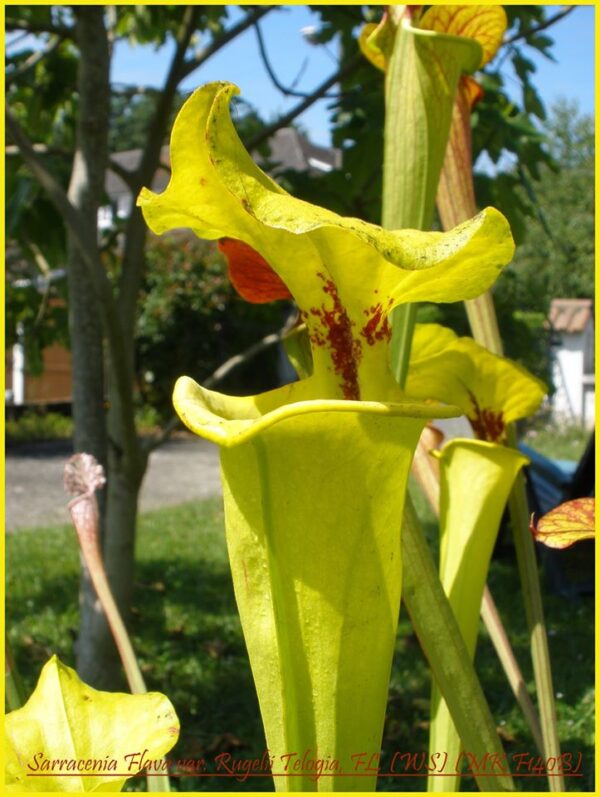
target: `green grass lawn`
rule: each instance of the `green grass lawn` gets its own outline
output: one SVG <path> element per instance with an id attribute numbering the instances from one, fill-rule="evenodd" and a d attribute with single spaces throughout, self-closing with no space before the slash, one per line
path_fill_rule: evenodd
<path id="1" fill-rule="evenodd" d="M 178 711 L 182 727 L 181 738 L 171 758 L 209 758 L 225 751 L 243 759 L 262 755 L 265 746 L 253 684 L 234 601 L 225 548 L 221 503 L 215 499 L 149 513 L 142 517 L 139 531 L 132 638 L 149 688 L 166 692 Z M 41 666 L 53 652 L 72 667 L 78 619 L 77 602 L 79 555 L 74 532 L 68 527 L 12 533 L 6 540 L 7 602 L 7 629 L 19 669 L 29 692 L 33 689 Z M 566 781 L 571 791 L 593 791 L 594 677 L 594 609 L 592 596 L 574 603 L 546 594 L 545 603 L 558 706 L 560 736 L 564 751 L 584 754 L 583 778 Z M 383 751 L 386 757 L 395 752 L 427 751 L 429 673 L 403 610 L 391 682 Z M 534 745 L 509 689 L 488 638 L 482 633 L 476 664 L 508 753 L 535 752 Z M 489 583 L 507 627 L 530 691 L 533 687 L 526 628 L 510 546 L 505 545 L 492 567 Z M 244 783 L 200 778 L 180 778 L 172 787 L 184 791 L 273 791 L 270 780 L 252 779 Z M 425 789 L 424 778 L 380 779 L 378 789 L 386 791 L 416 791 Z M 543 778 L 517 779 L 517 788 L 524 791 L 546 791 Z M 130 781 L 130 789 L 145 789 L 145 780 Z M 431 515 L 425 518 L 429 535 L 436 531 Z M 475 790 L 475 784 L 467 777 L 462 785 L 465 790 Z"/>
<path id="2" fill-rule="evenodd" d="M 591 432 L 576 424 L 567 424 L 561 425 L 554 423 L 532 422 L 523 437 L 523 442 L 535 449 L 540 453 L 550 458 L 578 461 L 583 453 L 590 436 Z"/>

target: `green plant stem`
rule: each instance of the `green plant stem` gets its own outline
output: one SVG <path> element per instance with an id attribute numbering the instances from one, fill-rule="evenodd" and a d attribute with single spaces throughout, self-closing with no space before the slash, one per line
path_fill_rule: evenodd
<path id="1" fill-rule="evenodd" d="M 10 711 L 18 710 L 25 702 L 25 694 L 20 676 L 16 666 L 8 638 L 5 638 L 5 697 L 6 703 Z"/>
<path id="2" fill-rule="evenodd" d="M 491 351 L 500 356 L 504 355 L 502 339 L 500 333 L 495 310 L 493 297 L 491 291 L 487 291 L 476 299 L 465 301 L 464 304 L 471 330 L 475 339 Z"/>
<path id="3" fill-rule="evenodd" d="M 481 790 L 490 791 L 512 791 L 514 787 L 511 775 L 497 774 L 489 761 L 490 754 L 497 753 L 499 760 L 504 760 L 504 753 L 493 719 L 453 613 L 438 576 L 429 547 L 425 539 L 409 495 L 407 493 L 402 536 L 403 576 L 404 580 L 403 599 L 420 642 L 439 688 L 448 705 L 465 749 L 474 754 L 481 763 L 481 769 L 474 776 Z M 447 762 L 448 771 L 456 766 L 456 762 Z"/>
<path id="4" fill-rule="evenodd" d="M 520 477 L 516 482 L 509 499 L 509 507 L 518 566 L 523 593 L 527 621 L 529 629 L 532 659 L 540 709 L 541 729 L 546 757 L 560 757 L 560 749 L 549 648 L 543 610 L 538 568 L 534 542 L 529 529 L 529 511 L 524 479 Z M 549 777 L 549 791 L 565 791 L 565 783 L 562 774 L 555 777 Z M 511 435 L 514 444 L 514 430 L 510 429 Z"/>
<path id="5" fill-rule="evenodd" d="M 406 73 L 417 74 L 418 60 L 411 38 L 403 29 L 402 15 L 396 14 L 397 28 L 394 47 L 386 76 L 386 109 L 385 120 L 382 209 L 382 226 L 387 229 L 428 229 L 431 225 L 435 204 L 435 190 L 441 166 L 430 155 L 430 140 L 421 140 L 419 124 L 414 124 L 411 133 L 407 136 L 407 121 L 416 108 L 419 115 L 419 121 L 428 119 L 427 107 L 419 93 L 407 91 Z M 390 316 L 392 330 L 391 353 L 392 372 L 402 388 L 405 383 L 416 316 L 416 305 L 404 304 L 393 309 Z M 437 165 L 438 175 L 430 176 Z"/>
<path id="6" fill-rule="evenodd" d="M 555 701 L 550 658 L 534 542 L 529 529 L 529 512 L 523 475 L 519 473 L 508 501 L 513 536 L 526 616 L 529 630 L 532 660 L 540 713 L 541 729 L 544 753 L 547 758 L 560 756 L 560 743 L 558 735 Z M 474 338 L 495 353 L 502 349 L 501 343 L 497 346 L 492 338 L 484 338 L 476 333 L 482 329 L 477 326 L 473 331 Z M 564 791 L 565 785 L 562 775 L 548 777 L 550 791 Z M 512 427 L 507 430 L 509 444 L 516 447 L 516 435 Z M 494 327 L 490 322 L 486 327 L 488 331 Z M 482 305 L 477 312 L 483 314 Z M 495 313 L 492 302 L 491 311 Z"/>
<path id="7" fill-rule="evenodd" d="M 526 615 L 529 629 L 532 659 L 538 699 L 545 756 L 559 758 L 560 752 L 550 660 L 534 543 L 529 530 L 529 516 L 523 475 L 519 473 L 509 500 L 509 510 Z M 443 228 L 448 230 L 477 213 L 473 183 L 470 110 L 465 93 L 459 93 L 454 109 L 451 131 L 438 191 L 437 204 Z M 474 339 L 494 354 L 503 356 L 503 344 L 498 325 L 492 294 L 488 291 L 480 297 L 464 302 Z M 564 778 L 560 775 L 548 777 L 549 791 L 565 791 Z M 516 434 L 510 426 L 507 430 L 508 445 L 516 446 Z"/>
<path id="8" fill-rule="evenodd" d="M 481 616 L 486 627 L 515 697 L 520 706 L 533 737 L 539 754 L 543 756 L 544 744 L 539 717 L 527 691 L 525 682 L 494 600 L 488 586 L 486 585 L 482 601 Z"/>
<path id="9" fill-rule="evenodd" d="M 391 356 L 392 370 L 395 378 L 399 385 L 403 387 L 406 381 L 408 371 L 412 340 L 416 321 L 417 304 L 411 303 L 394 308 L 391 314 L 392 331 L 391 350 Z"/>
<path id="10" fill-rule="evenodd" d="M 452 112 L 453 95 L 460 70 L 458 63 L 454 63 L 454 82 L 449 79 L 446 94 L 436 83 L 429 57 L 441 58 L 424 44 L 417 47 L 410 35 L 406 34 L 400 20 L 386 81 L 386 108 L 382 224 L 388 229 L 412 228 L 429 229 L 433 219 L 436 190 L 443 161 Z M 407 494 L 403 533 L 403 558 L 404 600 L 438 686 L 447 703 L 464 745 L 482 761 L 487 761 L 486 754 L 495 751 L 503 757 L 503 750 L 491 715 L 451 608 L 444 592 L 428 546 L 421 532 L 417 516 Z M 404 305 L 391 312 L 392 344 L 391 367 L 400 387 L 405 383 L 416 316 L 416 305 Z M 477 781 L 481 788 L 502 791 L 513 789 L 511 777 L 488 773 Z M 450 762 L 450 767 L 457 766 L 457 762 Z"/>
<path id="11" fill-rule="evenodd" d="M 524 477 L 519 473 L 510 496 L 508 505 L 526 616 L 529 630 L 532 660 L 540 713 L 541 729 L 545 756 L 559 758 L 560 748 L 551 665 L 534 541 L 529 529 L 529 512 Z M 503 356 L 503 346 L 498 327 L 494 305 L 491 293 L 470 301 L 467 311 L 474 339 L 494 353 Z M 565 783 L 562 775 L 548 777 L 549 791 L 564 791 Z M 507 443 L 516 448 L 517 440 L 514 428 L 510 425 L 507 429 Z"/>

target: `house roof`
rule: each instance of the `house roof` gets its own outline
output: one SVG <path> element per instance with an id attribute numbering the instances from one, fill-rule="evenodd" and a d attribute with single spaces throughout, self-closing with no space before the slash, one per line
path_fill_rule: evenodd
<path id="1" fill-rule="evenodd" d="M 326 172 L 341 166 L 341 150 L 336 148 L 319 146 L 314 144 L 294 127 L 288 127 L 277 130 L 269 140 L 270 153 L 269 162 L 276 165 L 275 172 L 290 169 L 301 171 L 307 171 L 315 173 Z M 257 156 L 257 161 L 262 162 L 262 158 Z"/>
<path id="2" fill-rule="evenodd" d="M 269 141 L 270 153 L 267 159 L 256 154 L 256 160 L 260 163 L 267 161 L 268 170 L 275 174 L 286 169 L 311 172 L 316 174 L 326 172 L 341 166 L 341 149 L 315 145 L 305 136 L 292 126 L 277 130 Z M 106 176 L 105 190 L 112 203 L 116 202 L 121 196 L 130 194 L 128 187 L 116 173 L 109 169 Z M 152 182 L 152 191 L 162 192 L 168 183 L 170 162 L 168 146 L 162 146 L 160 161 L 167 168 L 158 168 Z M 111 160 L 116 161 L 120 166 L 129 171 L 135 170 L 140 162 L 142 151 L 138 149 L 117 152 L 111 156 Z"/>
<path id="3" fill-rule="evenodd" d="M 112 203 L 124 195 L 130 196 L 130 191 L 127 185 L 110 167 L 106 172 L 105 185 L 105 190 Z M 162 146 L 160 160 L 168 168 L 159 168 L 154 175 L 152 189 L 156 192 L 163 192 L 169 180 L 170 173 L 169 146 Z M 118 152 L 110 156 L 111 160 L 116 162 L 124 169 L 132 172 L 139 166 L 142 155 L 142 149 L 134 149 Z"/>
<path id="4" fill-rule="evenodd" d="M 583 332 L 587 324 L 593 317 L 593 304 L 591 299 L 553 299 L 551 303 L 549 317 L 550 324 L 553 329 L 557 331 L 569 333 L 579 333 Z"/>

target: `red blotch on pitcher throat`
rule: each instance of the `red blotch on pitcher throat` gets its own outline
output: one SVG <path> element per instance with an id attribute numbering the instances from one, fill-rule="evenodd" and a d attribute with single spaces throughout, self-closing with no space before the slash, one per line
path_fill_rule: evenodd
<path id="1" fill-rule="evenodd" d="M 329 301 L 318 307 L 311 307 L 308 312 L 301 312 L 301 318 L 308 325 L 311 343 L 315 346 L 328 348 L 330 354 L 334 371 L 341 380 L 339 384 L 345 400 L 360 400 L 360 391 L 358 377 L 358 367 L 362 354 L 361 342 L 353 336 L 353 323 L 349 318 L 341 302 L 334 282 L 319 271 L 317 275 L 323 282 L 322 292 L 329 297 Z"/>

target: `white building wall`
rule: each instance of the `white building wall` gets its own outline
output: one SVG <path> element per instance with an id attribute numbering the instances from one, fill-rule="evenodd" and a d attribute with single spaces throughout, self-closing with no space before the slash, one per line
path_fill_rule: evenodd
<path id="1" fill-rule="evenodd" d="M 24 331 L 23 322 L 17 322 L 17 341 L 12 348 L 12 392 L 11 403 L 16 406 L 22 406 L 25 402 L 25 350 L 23 341 Z"/>
<path id="2" fill-rule="evenodd" d="M 584 333 L 583 392 L 583 401 L 582 416 L 584 425 L 588 428 L 592 428 L 595 424 L 595 379 L 594 334 L 594 325 L 593 320 L 586 326 Z"/>
<path id="3" fill-rule="evenodd" d="M 583 413 L 584 425 L 590 429 L 595 425 L 595 385 L 593 384 L 584 384 L 583 403 L 584 404 Z"/>
<path id="4" fill-rule="evenodd" d="M 595 381 L 593 373 L 593 326 L 590 322 L 582 333 L 572 334 L 560 332 L 561 344 L 553 349 L 553 380 L 556 391 L 552 400 L 555 415 L 560 419 L 592 426 L 595 419 Z"/>
<path id="5" fill-rule="evenodd" d="M 580 421 L 582 416 L 583 400 L 583 389 L 584 343 L 582 334 L 573 334 L 561 333 L 561 345 L 554 349 L 553 380 L 556 392 L 553 398 L 554 411 L 556 415 L 573 422 Z"/>

